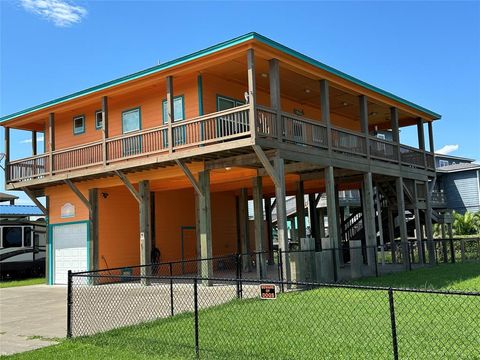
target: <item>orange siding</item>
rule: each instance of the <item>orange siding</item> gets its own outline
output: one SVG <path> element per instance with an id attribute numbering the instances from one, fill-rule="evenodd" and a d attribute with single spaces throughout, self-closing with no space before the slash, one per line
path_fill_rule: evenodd
<path id="1" fill-rule="evenodd" d="M 105 189 L 99 189 L 99 201 L 98 205 L 99 219 L 99 245 L 98 250 L 99 268 L 127 266 L 128 265 L 138 265 L 140 261 L 139 224 L 139 208 L 137 202 L 126 188 L 122 186 Z M 105 198 L 101 195 L 102 191 L 109 195 Z"/>
<path id="2" fill-rule="evenodd" d="M 49 224 L 65 223 L 68 222 L 89 220 L 88 210 L 85 206 L 71 190 L 65 185 L 58 186 L 50 187 L 45 190 L 45 195 L 49 197 Z M 70 203 L 75 206 L 75 216 L 68 218 L 61 218 L 61 207 L 67 203 Z M 82 182 L 78 187 L 84 196 L 88 198 L 88 187 Z"/>
<path id="3" fill-rule="evenodd" d="M 229 254 L 236 253 L 237 249 L 237 231 L 236 208 L 236 201 L 235 192 L 228 192 L 212 193 L 211 198 L 212 210 L 212 232 L 213 256 L 219 256 Z"/>

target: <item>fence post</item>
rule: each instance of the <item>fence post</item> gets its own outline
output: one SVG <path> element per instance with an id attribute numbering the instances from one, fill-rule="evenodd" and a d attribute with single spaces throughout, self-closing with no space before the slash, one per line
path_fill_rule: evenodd
<path id="1" fill-rule="evenodd" d="M 395 310 L 394 306 L 394 302 L 393 289 L 389 288 L 388 292 L 389 300 L 390 315 L 391 321 L 391 328 L 392 340 L 393 350 L 394 360 L 398 360 L 398 345 L 396 327 Z"/>
<path id="2" fill-rule="evenodd" d="M 173 273 L 172 264 L 170 261 L 169 265 L 170 281 L 170 300 L 171 316 L 174 316 L 174 300 L 173 281 Z M 183 262 L 182 265 L 183 267 Z"/>
<path id="3" fill-rule="evenodd" d="M 67 338 L 71 338 L 72 336 L 72 317 L 71 319 L 72 311 L 72 274 L 71 270 L 68 270 L 67 292 Z"/>
<path id="4" fill-rule="evenodd" d="M 455 263 L 455 254 L 454 243 L 452 238 L 450 238 L 449 241 L 450 241 L 450 245 L 451 257 L 452 263 Z"/>
<path id="5" fill-rule="evenodd" d="M 198 309 L 198 279 L 194 277 L 194 323 L 195 343 L 195 353 L 197 358 L 199 358 L 199 330 Z"/>

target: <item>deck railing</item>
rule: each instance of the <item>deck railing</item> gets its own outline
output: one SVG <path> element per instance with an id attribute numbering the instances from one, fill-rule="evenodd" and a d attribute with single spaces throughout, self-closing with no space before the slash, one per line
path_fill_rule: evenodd
<path id="1" fill-rule="evenodd" d="M 251 136 L 251 131 L 249 115 L 251 107 L 247 104 L 238 107 L 185 120 L 174 122 L 171 127 L 172 144 L 169 144 L 169 126 L 165 124 L 157 127 L 120 135 L 102 140 L 10 162 L 7 166 L 7 182 L 30 180 L 83 168 L 105 165 L 132 158 L 178 151 L 188 148 L 201 147 L 230 141 Z M 403 164 L 412 167 L 434 169 L 434 159 L 432 155 L 408 146 L 370 136 L 357 132 L 332 126 L 329 134 L 325 123 L 284 112 L 279 114 L 274 110 L 261 106 L 256 106 L 255 136 L 274 139 L 301 146 L 327 149 L 330 135 L 332 152 L 364 157 L 368 157 L 367 144 L 371 158 L 384 161 Z M 54 163 L 50 169 L 50 161 Z"/>

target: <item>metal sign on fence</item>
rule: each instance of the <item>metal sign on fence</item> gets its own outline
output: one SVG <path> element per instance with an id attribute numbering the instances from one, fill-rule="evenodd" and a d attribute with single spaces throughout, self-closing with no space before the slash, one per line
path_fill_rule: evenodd
<path id="1" fill-rule="evenodd" d="M 269 284 L 260 284 L 260 298 L 263 299 L 276 299 L 276 289 L 275 285 Z"/>

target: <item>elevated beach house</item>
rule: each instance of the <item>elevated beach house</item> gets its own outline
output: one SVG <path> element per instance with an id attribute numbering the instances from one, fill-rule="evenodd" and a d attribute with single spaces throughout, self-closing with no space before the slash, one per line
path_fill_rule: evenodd
<path id="1" fill-rule="evenodd" d="M 35 201 L 43 195 L 48 199 L 46 208 L 39 204 L 48 218 L 48 279 L 51 284 L 66 283 L 66 271 L 116 267 L 162 261 L 216 256 L 241 252 L 266 251 L 255 258 L 256 264 L 264 264 L 273 246 L 272 232 L 280 249 L 287 250 L 289 245 L 285 198 L 295 194 L 300 204 L 307 193 L 312 204 L 309 213 L 299 216 L 298 239 L 306 238 L 305 217 L 309 216 L 316 249 L 348 247 L 347 218 L 338 214 L 338 191 L 360 189 L 362 196 L 362 219 L 364 252 L 364 266 L 374 266 L 377 244 L 393 242 L 395 236 L 401 246 L 407 243 L 406 209 L 411 209 L 417 216 L 420 262 L 434 262 L 428 181 L 435 176 L 432 124 L 440 115 L 344 73 L 256 33 L 250 33 L 184 57 L 2 117 L 1 125 L 5 127 L 6 190 L 22 189 Z M 18 159 L 11 158 L 10 129 L 29 130 L 33 135 L 32 157 Z M 399 128 L 414 125 L 418 130 L 418 148 L 400 144 Z M 327 200 L 328 236 L 323 229 L 314 204 L 324 192 Z M 45 153 L 36 153 L 36 132 L 44 132 L 46 141 Z M 247 201 L 254 202 L 254 230 L 249 236 Z M 339 250 L 334 263 L 335 270 L 348 265 L 348 257 Z M 376 216 L 390 219 L 381 239 Z M 216 269 L 213 263 L 201 268 L 201 275 L 208 276 Z M 407 247 L 397 246 L 398 252 L 408 267 Z M 269 220 L 272 205 L 276 207 L 276 232 Z M 387 130 L 392 134 L 392 140 L 379 138 L 375 134 Z M 287 254 L 283 253 L 285 274 L 289 273 Z M 424 129 L 428 129 L 429 149 L 425 148 Z M 301 204 L 298 211 L 306 212 Z"/>

